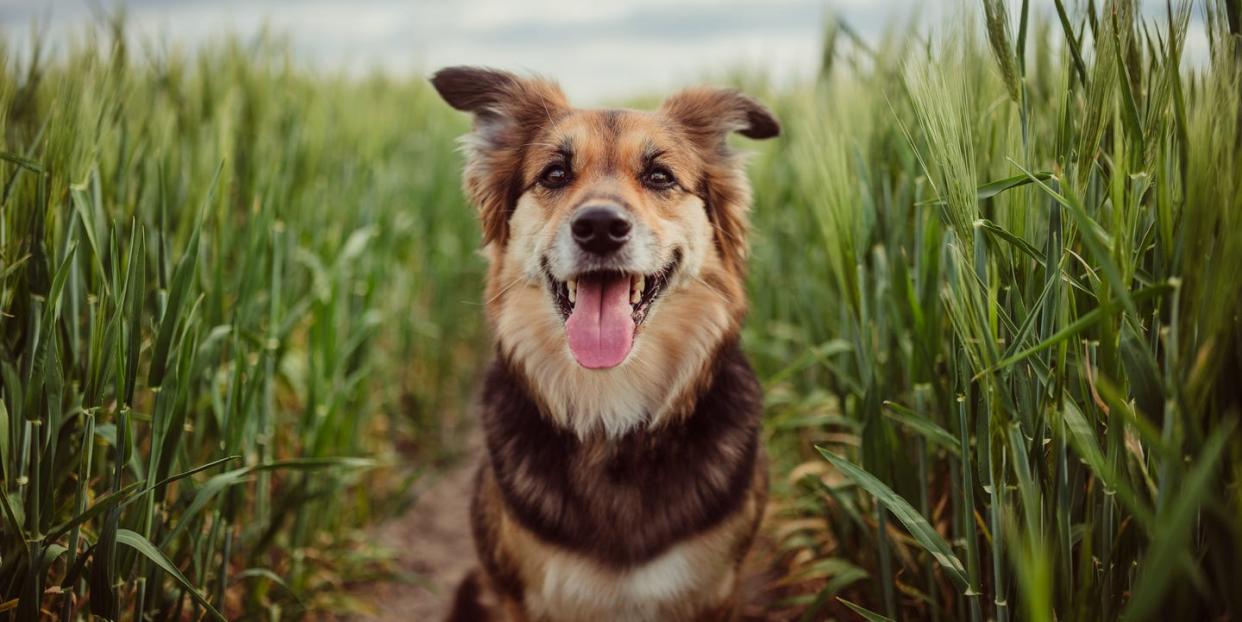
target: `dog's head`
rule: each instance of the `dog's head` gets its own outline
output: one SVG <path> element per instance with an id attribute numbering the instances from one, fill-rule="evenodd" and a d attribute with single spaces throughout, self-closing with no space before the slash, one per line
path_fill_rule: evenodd
<path id="1" fill-rule="evenodd" d="M 456 67 L 436 73 L 431 82 L 450 106 L 474 114 L 475 130 L 468 140 L 465 190 L 480 212 L 489 260 L 488 312 L 503 354 L 522 368 L 553 414 L 584 430 L 571 411 L 610 409 L 605 395 L 572 397 L 563 392 L 645 391 L 642 399 L 629 399 L 625 420 L 655 416 L 672 404 L 724 339 L 737 333 L 745 305 L 743 282 L 750 191 L 739 160 L 725 143 L 732 131 L 755 139 L 778 135 L 780 125 L 760 103 L 736 91 L 704 88 L 686 90 L 671 97 L 656 111 L 572 108 L 554 83 L 487 69 Z M 605 413 L 579 416 L 611 429 L 619 425 Z M 653 396 L 652 381 L 664 388 Z"/>

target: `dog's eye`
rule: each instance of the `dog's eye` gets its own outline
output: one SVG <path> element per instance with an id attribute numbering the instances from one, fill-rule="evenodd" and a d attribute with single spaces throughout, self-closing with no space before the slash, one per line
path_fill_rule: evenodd
<path id="1" fill-rule="evenodd" d="M 659 190 L 669 189 L 675 185 L 676 181 L 671 172 L 667 169 L 663 167 L 654 167 L 643 174 L 643 183 L 651 188 Z"/>
<path id="2" fill-rule="evenodd" d="M 539 178 L 539 183 L 547 188 L 560 188 L 568 184 L 570 177 L 569 173 L 565 166 L 561 164 L 552 164 L 544 169 Z"/>

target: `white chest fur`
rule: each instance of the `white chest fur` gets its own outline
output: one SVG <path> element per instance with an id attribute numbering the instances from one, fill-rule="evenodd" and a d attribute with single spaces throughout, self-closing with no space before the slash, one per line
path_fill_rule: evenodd
<path id="1" fill-rule="evenodd" d="M 528 605 L 538 619 L 642 622 L 668 619 L 681 609 L 695 608 L 696 603 L 715 602 L 731 593 L 734 571 L 732 565 L 717 557 L 715 547 L 689 541 L 644 564 L 621 571 L 612 570 L 575 554 L 561 553 L 546 559 L 542 569 L 542 585 L 530 585 L 527 595 Z"/>

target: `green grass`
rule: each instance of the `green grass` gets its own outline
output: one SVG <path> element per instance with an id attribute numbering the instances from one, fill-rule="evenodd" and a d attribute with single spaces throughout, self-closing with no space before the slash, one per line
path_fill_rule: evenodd
<path id="1" fill-rule="evenodd" d="M 866 44 L 845 23 L 830 24 L 816 84 L 776 91 L 748 73 L 729 78 L 772 104 L 787 130 L 750 162 L 756 200 L 746 345 L 766 387 L 775 502 L 768 524 L 786 563 L 774 615 L 781 619 L 1225 619 L 1242 615 L 1242 514 L 1239 380 L 1242 376 L 1242 60 L 1237 11 L 1216 0 L 1142 19 L 1127 2 L 1072 3 L 1044 13 L 1019 2 L 988 1 L 940 29 L 902 25 Z M 478 228 L 458 189 L 461 162 L 453 140 L 469 127 L 419 79 L 333 77 L 301 70 L 280 43 L 223 41 L 191 55 L 125 48 L 119 23 L 85 35 L 55 56 L 8 48 L 0 62 L 0 609 L 13 617 L 171 619 L 225 616 L 273 619 L 350 606 L 347 583 L 373 570 L 356 530 L 403 507 L 408 479 L 452 456 L 474 378 L 488 351 L 482 323 Z M 1179 59 L 1189 31 L 1209 34 L 1211 58 L 1192 65 Z"/>
<path id="2" fill-rule="evenodd" d="M 175 618 L 223 611 L 230 617 L 295 615 L 334 587 L 351 554 L 351 529 L 394 507 L 386 499 L 414 469 L 446 455 L 481 352 L 477 293 L 482 264 L 471 252 L 479 234 L 460 196 L 454 138 L 468 127 L 419 82 L 330 78 L 295 70 L 278 44 L 223 42 L 193 56 L 165 53 L 136 58 L 116 32 L 93 32 L 55 60 L 12 49 L 0 62 L 0 119 L 4 140 L 0 172 L 0 475 L 0 602 L 22 620 L 36 615 Z"/>
<path id="3" fill-rule="evenodd" d="M 1161 18 L 1140 18 L 1131 2 L 1103 2 L 1047 16 L 1019 3 L 986 2 L 928 40 L 900 28 L 871 49 L 838 41 L 814 91 L 787 97 L 778 112 L 790 130 L 755 172 L 758 228 L 748 341 L 769 383 L 771 443 L 792 472 L 777 521 L 790 521 L 782 544 L 793 555 L 791 609 L 810 604 L 804 620 L 832 614 L 850 620 L 857 605 L 892 619 L 1224 619 L 1242 613 L 1236 582 L 1242 558 L 1242 445 L 1238 441 L 1242 361 L 1242 148 L 1239 23 L 1227 20 L 1224 3 L 1199 4 L 1207 20 L 1192 22 L 1187 4 L 1174 4 Z M 1191 28 L 1208 31 L 1213 53 L 1203 64 L 1179 59 Z"/>

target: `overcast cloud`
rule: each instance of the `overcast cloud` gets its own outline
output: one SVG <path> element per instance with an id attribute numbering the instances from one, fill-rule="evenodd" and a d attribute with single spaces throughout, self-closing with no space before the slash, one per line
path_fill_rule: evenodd
<path id="1" fill-rule="evenodd" d="M 822 29 L 828 14 L 838 15 L 867 38 L 877 37 L 887 22 L 917 13 L 928 23 L 939 23 L 960 5 L 953 0 L 695 0 L 672 3 L 662 0 L 595 2 L 576 0 L 228 0 L 129 0 L 126 5 L 131 36 L 190 49 L 230 31 L 251 37 L 266 26 L 289 37 L 298 57 L 312 67 L 361 74 L 377 69 L 399 75 L 421 75 L 448 64 L 478 64 L 537 72 L 557 78 L 570 96 L 581 102 L 596 103 L 638 92 L 665 90 L 735 66 L 760 70 L 780 84 L 813 75 L 819 59 Z M 31 25 L 39 20 L 52 42 L 62 42 L 96 19 L 95 5 L 109 10 L 121 4 L 115 0 L 0 0 L 0 31 L 19 49 L 29 44 Z M 1200 36 L 1190 41 L 1191 52 L 1204 45 Z M 1051 4 L 1051 0 L 1035 0 L 1034 5 Z"/>

